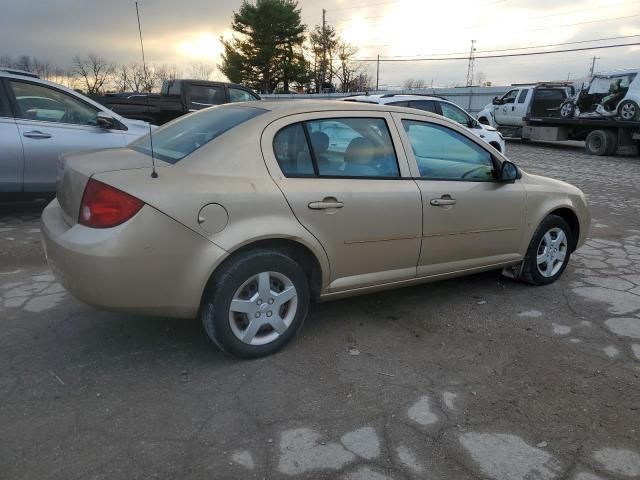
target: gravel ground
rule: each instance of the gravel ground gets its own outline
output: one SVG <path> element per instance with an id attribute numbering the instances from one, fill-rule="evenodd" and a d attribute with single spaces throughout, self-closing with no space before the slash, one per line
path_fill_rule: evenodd
<path id="1" fill-rule="evenodd" d="M 552 286 L 534 288 L 503 277 L 497 272 L 317 305 L 294 343 L 277 355 L 255 361 L 237 361 L 221 354 L 206 342 L 198 322 L 133 316 L 99 311 L 83 305 L 64 292 L 49 273 L 40 248 L 38 219 L 43 203 L 0 205 L 0 479 L 117 479 L 282 478 L 411 479 L 584 480 L 640 478 L 640 159 L 627 157 L 588 157 L 580 147 L 510 142 L 508 155 L 525 170 L 569 181 L 587 192 L 594 217 L 589 243 L 575 254 L 564 276 Z"/>

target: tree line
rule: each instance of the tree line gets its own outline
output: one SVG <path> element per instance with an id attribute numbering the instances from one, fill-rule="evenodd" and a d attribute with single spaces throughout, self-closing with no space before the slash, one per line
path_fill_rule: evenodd
<path id="1" fill-rule="evenodd" d="M 55 66 L 48 61 L 25 55 L 14 57 L 7 55 L 0 56 L 0 67 L 11 68 L 35 73 L 41 78 L 81 91 L 89 95 L 99 95 L 112 92 L 140 92 L 147 93 L 158 91 L 164 81 L 187 77 L 193 79 L 210 80 L 215 71 L 215 65 L 204 62 L 194 62 L 182 68 L 177 65 L 168 63 L 156 64 L 149 64 L 145 69 L 141 62 L 121 63 L 116 63 L 94 53 L 83 56 L 75 55 L 68 67 Z"/>

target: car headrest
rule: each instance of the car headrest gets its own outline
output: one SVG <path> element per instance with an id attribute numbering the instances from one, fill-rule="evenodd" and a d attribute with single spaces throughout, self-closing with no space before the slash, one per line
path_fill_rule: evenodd
<path id="1" fill-rule="evenodd" d="M 329 145 L 329 139 L 328 135 L 323 132 L 318 131 L 310 133 L 310 140 L 315 153 L 318 155 L 325 153 L 328 149 Z"/>
<path id="2" fill-rule="evenodd" d="M 373 160 L 375 147 L 371 141 L 363 137 L 359 137 L 352 139 L 344 155 L 344 161 L 347 163 L 369 163 Z"/>

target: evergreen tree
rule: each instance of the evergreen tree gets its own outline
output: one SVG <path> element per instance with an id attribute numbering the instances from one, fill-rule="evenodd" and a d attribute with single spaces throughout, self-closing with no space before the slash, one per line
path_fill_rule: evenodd
<path id="1" fill-rule="evenodd" d="M 224 48 L 220 70 L 233 82 L 246 84 L 255 89 L 267 93 L 273 92 L 279 85 L 286 92 L 293 83 L 305 83 L 308 74 L 302 51 L 306 26 L 301 21 L 301 13 L 296 0 L 257 0 L 253 2 L 244 0 L 238 12 L 234 12 L 232 29 L 236 34 L 231 41 L 222 41 Z"/>

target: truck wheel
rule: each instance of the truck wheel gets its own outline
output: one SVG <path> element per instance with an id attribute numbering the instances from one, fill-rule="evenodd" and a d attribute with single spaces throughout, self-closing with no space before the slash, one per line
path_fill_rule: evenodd
<path id="1" fill-rule="evenodd" d="M 605 155 L 612 156 L 616 154 L 617 150 L 617 143 L 618 139 L 615 131 L 611 130 L 605 130 L 605 134 L 607 137 L 607 147 Z"/>
<path id="2" fill-rule="evenodd" d="M 590 132 L 586 138 L 585 143 L 586 150 L 588 154 L 593 155 L 600 156 L 605 155 L 609 147 L 609 138 L 604 130 L 595 130 Z"/>
<path id="3" fill-rule="evenodd" d="M 640 109 L 638 106 L 638 104 L 631 100 L 626 100 L 621 102 L 618 108 L 618 114 L 621 119 L 625 121 L 637 121 L 640 117 Z"/>

